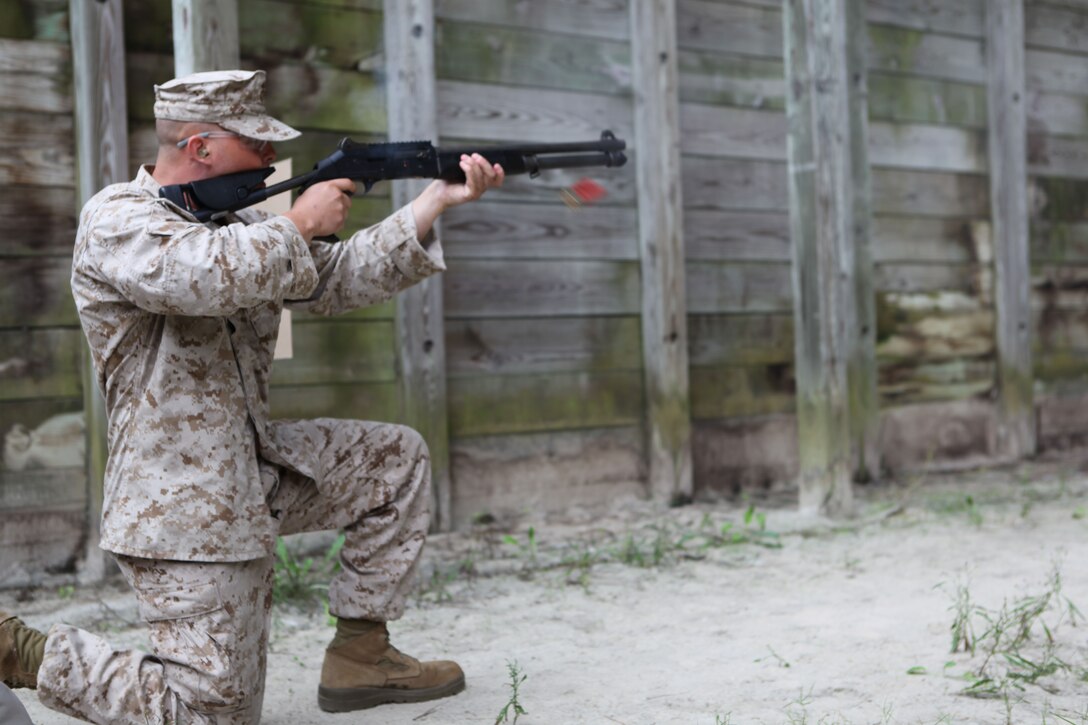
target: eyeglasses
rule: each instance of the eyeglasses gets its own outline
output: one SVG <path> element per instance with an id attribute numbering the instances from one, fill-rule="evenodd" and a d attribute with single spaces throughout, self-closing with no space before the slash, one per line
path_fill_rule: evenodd
<path id="1" fill-rule="evenodd" d="M 188 136 L 175 144 L 180 149 L 185 147 L 193 138 L 237 138 L 248 148 L 258 154 L 263 154 L 270 142 L 262 140 L 250 138 L 233 132 L 225 131 L 207 131 Z"/>

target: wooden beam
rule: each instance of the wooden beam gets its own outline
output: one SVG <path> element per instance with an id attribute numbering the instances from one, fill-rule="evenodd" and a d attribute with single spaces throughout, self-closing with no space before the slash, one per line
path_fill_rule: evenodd
<path id="1" fill-rule="evenodd" d="M 128 176 L 127 108 L 126 101 L 122 0 L 104 0 L 100 2 L 70 0 L 69 6 L 75 95 L 78 203 L 80 207 L 104 186 L 125 180 Z M 87 582 L 100 581 L 106 574 L 111 562 L 98 547 L 103 497 L 103 482 L 107 453 L 107 425 L 104 401 L 98 389 L 89 351 L 84 345 L 82 377 L 87 442 L 88 502 L 85 559 L 79 576 Z"/>
<path id="2" fill-rule="evenodd" d="M 232 69 L 239 67 L 240 61 L 237 0 L 173 0 L 173 14 L 172 18 L 176 77 L 202 71 Z"/>
<path id="3" fill-rule="evenodd" d="M 649 488 L 655 498 L 676 502 L 689 500 L 693 494 L 687 322 L 680 157 L 680 125 L 678 95 L 678 60 L 675 0 L 648 0 L 630 3 L 632 73 L 635 95 L 634 112 L 638 194 L 639 240 L 642 274 L 642 329 L 648 442 Z"/>
<path id="4" fill-rule="evenodd" d="M 430 450 L 435 516 L 431 526 L 437 530 L 449 530 L 452 521 L 449 458 L 449 430 L 446 379 L 443 294 L 443 275 L 435 275 L 397 296 L 396 327 L 398 358 L 406 421 L 424 436 Z M 435 20 L 433 0 L 384 0 L 384 42 L 388 83 L 388 126 L 391 140 L 424 139 L 437 140 L 438 133 L 434 41 Z M 392 194 L 395 209 L 410 202 L 427 183 L 421 180 L 393 181 Z M 441 231 L 436 224 L 435 235 Z"/>
<path id="5" fill-rule="evenodd" d="M 986 49 L 988 96 L 990 188 L 995 270 L 996 332 L 998 358 L 998 408 L 997 455 L 1019 458 L 1035 453 L 1036 439 L 1033 393 L 1031 278 L 1029 251 L 1025 89 L 1024 68 L 1024 0 L 990 0 L 986 5 Z"/>
<path id="6" fill-rule="evenodd" d="M 875 328 L 871 254 L 869 250 L 869 184 L 865 96 L 863 0 L 784 0 L 784 29 L 788 95 L 790 224 L 792 242 L 798 425 L 800 504 L 803 511 L 842 515 L 852 511 L 852 480 L 855 464 L 875 472 L 876 374 L 873 347 Z"/>

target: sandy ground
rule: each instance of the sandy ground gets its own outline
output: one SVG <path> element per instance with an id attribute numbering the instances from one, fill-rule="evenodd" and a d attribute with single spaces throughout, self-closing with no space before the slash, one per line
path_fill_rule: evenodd
<path id="1" fill-rule="evenodd" d="M 636 501 L 618 502 L 607 511 L 580 511 L 432 539 L 418 592 L 406 617 L 392 625 L 396 645 L 414 655 L 457 658 L 467 672 L 468 689 L 456 697 L 421 705 L 392 705 L 356 714 L 322 715 L 315 702 L 323 647 L 332 633 L 319 606 L 277 608 L 263 722 L 282 725 L 310 723 L 494 723 L 511 698 L 511 663 L 523 677 L 518 698 L 522 725 L 584 723 L 778 724 L 1003 723 L 1088 724 L 1088 623 L 1071 620 L 1069 601 L 1088 614 L 1088 477 L 1074 469 L 1039 465 L 1010 471 L 961 474 L 860 490 L 857 519 L 837 523 L 798 516 L 790 499 L 760 501 L 745 525 L 746 503 L 699 504 L 671 510 Z M 58 619 L 105 633 L 123 645 L 143 643 L 131 596 L 114 586 L 91 591 L 0 593 L 0 608 L 15 607 L 30 624 L 44 627 Z M 1036 662 L 1060 660 L 1065 666 L 1031 684 L 1012 677 L 1006 646 L 985 636 L 989 619 L 1049 590 L 1056 570 L 1065 586 L 1042 616 L 1054 640 L 1048 655 L 1040 625 L 1016 652 Z M 970 595 L 976 653 L 950 652 L 957 591 Z M 985 666 L 999 695 L 985 699 L 964 695 L 971 673 Z M 73 722 L 42 707 L 31 692 L 19 691 L 36 724 L 45 725 Z"/>

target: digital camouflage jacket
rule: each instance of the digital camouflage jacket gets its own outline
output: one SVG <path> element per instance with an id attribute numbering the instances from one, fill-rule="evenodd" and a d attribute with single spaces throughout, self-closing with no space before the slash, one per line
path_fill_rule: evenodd
<path id="1" fill-rule="evenodd" d="M 74 251 L 72 289 L 109 419 L 101 540 L 103 549 L 132 556 L 191 561 L 241 561 L 266 556 L 273 550 L 276 527 L 267 503 L 277 484 L 281 465 L 311 477 L 329 461 L 319 461 L 321 442 L 306 439 L 302 426 L 269 419 L 269 379 L 281 312 L 285 304 L 328 316 L 382 301 L 444 267 L 440 243 L 418 244 L 413 216 L 407 205 L 380 223 L 338 243 L 306 243 L 290 220 L 250 209 L 239 212 L 229 225 L 202 224 L 157 195 L 160 187 L 145 167 L 132 182 L 113 185 L 96 194 L 82 210 Z"/>

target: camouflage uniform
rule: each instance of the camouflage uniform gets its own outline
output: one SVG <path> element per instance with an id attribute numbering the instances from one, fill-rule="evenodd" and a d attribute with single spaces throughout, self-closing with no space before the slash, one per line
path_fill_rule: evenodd
<path id="1" fill-rule="evenodd" d="M 40 699 L 52 708 L 99 723 L 192 722 L 246 723 L 259 721 L 271 600 L 272 554 L 277 534 L 343 528 L 342 568 L 329 589 L 331 612 L 339 617 L 385 621 L 401 616 L 409 578 L 422 548 L 429 519 L 429 459 L 423 439 L 411 429 L 395 425 L 346 420 L 270 421 L 268 380 L 283 305 L 329 315 L 387 300 L 400 290 L 444 268 L 440 243 L 420 244 L 410 207 L 403 208 L 381 223 L 340 243 L 306 242 L 288 219 L 246 209 L 222 225 L 201 223 L 158 195 L 159 186 L 145 167 L 133 182 L 109 186 L 88 202 L 81 215 L 74 256 L 72 288 L 109 416 L 109 459 L 105 475 L 101 546 L 115 553 L 150 628 L 154 656 L 131 650 L 119 651 L 87 632 L 61 625 L 51 628 L 38 681 Z"/>

